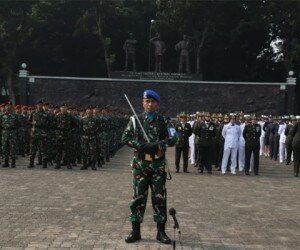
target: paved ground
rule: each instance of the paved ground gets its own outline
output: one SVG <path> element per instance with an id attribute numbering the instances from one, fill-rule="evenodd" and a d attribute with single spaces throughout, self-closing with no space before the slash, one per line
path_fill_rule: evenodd
<path id="1" fill-rule="evenodd" d="M 129 164 L 131 150 L 124 146 L 118 153 L 111 163 L 107 164 L 99 171 L 62 170 L 56 171 L 52 169 L 45 170 L 40 168 L 30 169 L 25 168 L 27 162 L 23 159 L 18 160 L 19 166 L 15 169 L 0 169 L 0 246 L 4 249 L 40 249 L 44 248 L 55 249 L 171 249 L 173 247 L 160 245 L 155 239 L 156 231 L 152 216 L 151 205 L 147 209 L 142 229 L 143 240 L 136 244 L 130 245 L 124 243 L 124 238 L 130 230 L 130 223 L 126 221 L 129 211 L 128 205 L 131 198 L 131 174 Z M 197 174 L 194 167 L 190 166 L 191 173 L 187 174 L 181 173 L 173 175 L 173 180 L 168 182 L 168 206 L 176 208 L 182 232 L 182 249 L 299 249 L 300 249 L 300 178 L 293 177 L 292 166 L 285 166 L 263 158 L 261 160 L 261 169 L 260 176 L 228 175 L 223 176 L 216 172 L 211 176 Z M 171 171 L 174 172 L 173 162 L 174 156 L 174 148 L 168 154 Z M 171 221 L 167 229 L 168 234 L 173 237 Z M 176 249 L 181 249 L 179 243 Z"/>

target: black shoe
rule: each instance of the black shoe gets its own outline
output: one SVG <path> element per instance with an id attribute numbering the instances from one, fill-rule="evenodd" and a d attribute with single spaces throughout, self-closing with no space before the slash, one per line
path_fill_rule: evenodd
<path id="1" fill-rule="evenodd" d="M 157 235 L 156 239 L 162 243 L 165 244 L 171 244 L 172 242 L 171 240 L 167 235 L 165 231 L 165 223 L 157 223 L 157 227 L 158 231 L 157 230 Z"/>
<path id="2" fill-rule="evenodd" d="M 61 166 L 57 164 L 54 168 L 55 169 L 60 169 L 61 167 Z"/>
<path id="3" fill-rule="evenodd" d="M 125 238 L 125 242 L 128 243 L 133 243 L 137 241 L 141 240 L 140 227 L 140 223 L 138 222 L 132 222 L 132 230 L 130 234 Z"/>
<path id="4" fill-rule="evenodd" d="M 286 162 L 286 165 L 289 165 L 290 163 L 291 162 Z"/>
<path id="5" fill-rule="evenodd" d="M 245 171 L 245 175 L 249 175 L 249 171 Z"/>
<path id="6" fill-rule="evenodd" d="M 26 167 L 29 168 L 34 168 L 34 164 L 31 164 L 31 163 Z"/>
<path id="7" fill-rule="evenodd" d="M 92 170 L 96 170 L 98 169 L 94 166 L 93 165 Z"/>
<path id="8" fill-rule="evenodd" d="M 15 160 L 12 160 L 11 167 L 11 168 L 15 168 L 16 167 Z"/>
<path id="9" fill-rule="evenodd" d="M 203 174 L 203 169 L 200 170 L 199 168 L 198 172 L 199 174 Z"/>
<path id="10" fill-rule="evenodd" d="M 259 175 L 259 173 L 257 172 L 255 172 L 254 175 Z"/>
<path id="11" fill-rule="evenodd" d="M 82 170 L 86 170 L 89 169 L 85 166 L 83 166 L 79 169 Z"/>
<path id="12" fill-rule="evenodd" d="M 185 170 L 184 173 L 191 173 L 187 170 Z"/>
<path id="13" fill-rule="evenodd" d="M 8 168 L 9 167 L 9 163 L 8 160 L 4 160 L 6 161 L 2 164 L 2 168 Z"/>
<path id="14" fill-rule="evenodd" d="M 107 154 L 106 158 L 106 162 L 110 162 L 110 158 Z"/>

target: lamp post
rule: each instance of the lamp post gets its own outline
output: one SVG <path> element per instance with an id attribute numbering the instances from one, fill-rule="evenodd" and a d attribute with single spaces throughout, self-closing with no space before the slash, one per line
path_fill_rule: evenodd
<path id="1" fill-rule="evenodd" d="M 151 19 L 150 23 L 149 36 L 149 43 L 148 58 L 148 72 L 150 72 L 151 56 L 151 40 L 150 42 L 151 37 L 152 25 L 155 21 L 154 19 Z"/>
<path id="2" fill-rule="evenodd" d="M 288 102 L 289 98 L 288 95 L 288 91 L 291 92 L 291 86 L 287 85 L 285 85 L 284 92 L 284 111 L 283 109 L 284 114 L 287 114 L 289 104 Z M 290 70 L 288 73 L 287 83 L 290 84 L 296 85 L 296 78 L 294 76 L 294 71 Z"/>
<path id="3" fill-rule="evenodd" d="M 24 63 L 21 64 L 22 69 L 20 71 L 19 69 L 20 86 L 20 104 L 23 105 L 28 105 L 27 87 L 28 77 L 28 71 L 26 69 L 27 65 Z"/>

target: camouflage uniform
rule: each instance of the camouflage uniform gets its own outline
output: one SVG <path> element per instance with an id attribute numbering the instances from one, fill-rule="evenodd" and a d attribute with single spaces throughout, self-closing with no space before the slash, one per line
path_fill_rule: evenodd
<path id="1" fill-rule="evenodd" d="M 67 169 L 71 169 L 71 161 L 72 161 L 71 157 L 71 153 L 72 147 L 71 148 L 72 140 L 72 133 L 73 129 L 75 126 L 75 120 L 73 116 L 71 114 L 67 113 L 59 113 L 55 116 L 55 120 L 57 131 L 57 144 L 56 165 L 56 169 L 60 168 L 61 161 L 63 157 L 67 165 Z"/>
<path id="2" fill-rule="evenodd" d="M 18 130 L 18 146 L 19 154 L 22 154 L 20 155 L 25 156 L 26 145 L 27 127 L 27 123 L 28 117 L 22 114 L 18 114 L 18 117 L 20 126 Z"/>
<path id="3" fill-rule="evenodd" d="M 166 179 L 166 164 L 165 154 L 168 135 L 167 125 L 165 120 L 161 115 L 157 115 L 154 119 L 152 119 L 143 114 L 140 119 L 147 135 L 152 143 L 156 143 L 158 148 L 162 152 L 161 156 L 156 159 L 152 160 L 147 159 L 147 154 L 140 153 L 141 147 L 146 142 L 141 131 L 136 122 L 137 127 L 134 129 L 134 123 L 131 119 L 124 132 L 122 138 L 122 142 L 135 149 L 135 155 L 131 162 L 133 177 L 133 188 L 134 192 L 130 207 L 131 213 L 128 221 L 135 222 L 142 222 L 146 206 L 149 185 L 151 189 L 151 196 L 154 213 L 154 222 L 165 223 L 167 218 L 166 209 L 166 189 L 165 185 Z"/>
<path id="4" fill-rule="evenodd" d="M 45 110 L 36 110 L 31 114 L 30 118 L 29 118 L 32 124 L 31 135 L 31 139 L 30 150 L 31 148 L 30 162 L 28 166 L 29 168 L 34 167 L 34 161 L 37 151 L 39 150 L 41 155 L 43 158 L 43 167 L 47 167 L 47 162 L 50 156 L 50 154 L 48 146 L 47 136 L 49 132 L 49 127 L 51 126 L 51 122 L 49 113 L 44 111 Z"/>
<path id="5" fill-rule="evenodd" d="M 80 169 L 87 169 L 88 160 L 90 159 L 92 164 L 92 169 L 96 171 L 95 163 L 96 165 L 97 157 L 97 132 L 98 126 L 97 128 L 98 123 L 97 119 L 92 115 L 87 115 L 82 118 L 82 132 L 81 143 L 82 149 L 83 167 Z"/>
<path id="6" fill-rule="evenodd" d="M 8 167 L 9 165 L 9 156 L 11 156 L 12 160 L 12 162 L 11 167 L 15 167 L 15 162 L 17 154 L 17 139 L 19 124 L 19 119 L 17 114 L 7 112 L 2 115 L 0 120 L 2 131 L 2 136 L 1 140 L 2 146 L 2 150 L 3 158 L 5 159 L 5 163 L 1 166 L 4 167 Z"/>

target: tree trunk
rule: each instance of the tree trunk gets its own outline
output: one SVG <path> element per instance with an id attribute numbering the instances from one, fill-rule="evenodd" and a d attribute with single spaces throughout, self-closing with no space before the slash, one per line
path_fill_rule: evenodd
<path id="1" fill-rule="evenodd" d="M 109 57 L 106 43 L 102 32 L 101 17 L 101 9 L 102 1 L 100 0 L 99 2 L 99 6 L 98 4 L 96 14 L 96 19 L 98 34 L 101 45 L 102 44 L 104 52 L 105 61 L 107 73 L 107 76 L 110 77 L 111 73 Z"/>
<path id="2" fill-rule="evenodd" d="M 7 78 L 7 82 L 9 94 L 9 98 L 12 103 L 15 104 L 15 94 L 13 88 L 13 75 L 12 70 L 9 70 Z"/>

